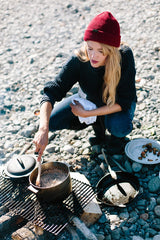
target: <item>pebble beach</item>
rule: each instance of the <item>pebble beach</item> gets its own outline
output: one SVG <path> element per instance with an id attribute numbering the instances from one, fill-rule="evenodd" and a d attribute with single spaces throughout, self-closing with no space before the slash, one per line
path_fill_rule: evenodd
<path id="1" fill-rule="evenodd" d="M 83 41 L 83 32 L 92 18 L 103 11 L 111 11 L 120 24 L 121 30 L 121 40 L 130 46 L 134 55 L 136 67 L 136 84 L 138 101 L 133 122 L 133 131 L 127 136 L 130 140 L 142 138 L 154 140 L 160 143 L 160 4 L 159 0 L 112 0 L 68 0 L 64 1 L 56 0 L 15 0 L 1 0 L 0 17 L 0 120 L 0 168 L 4 167 L 15 154 L 19 154 L 24 146 L 32 141 L 39 125 L 39 117 L 34 112 L 40 109 L 40 100 L 42 96 L 44 83 L 51 80 L 55 77 L 74 50 L 80 48 Z M 142 164 L 131 159 L 125 154 L 122 155 L 116 155 L 112 157 L 129 172 L 138 177 L 140 184 L 141 197 L 133 204 L 124 208 L 104 207 L 102 216 L 95 224 L 89 227 L 90 231 L 95 235 L 98 240 L 160 240 L 160 164 Z M 49 134 L 50 141 L 43 155 L 44 162 L 51 161 L 64 161 L 71 166 L 73 170 L 84 174 L 89 181 L 91 185 L 95 187 L 98 181 L 104 174 L 102 163 L 106 165 L 99 146 L 90 146 L 88 138 L 94 134 L 91 125 L 87 129 L 79 131 L 62 130 Z M 50 238 L 60 240 L 73 238 L 65 231 L 57 238 Z M 71 95 L 77 91 L 77 84 L 66 95 Z M 79 234 L 79 240 L 86 239 L 83 235 Z M 28 153 L 34 152 L 34 145 L 28 151 Z M 117 166 L 113 165 L 113 169 L 117 170 Z"/>

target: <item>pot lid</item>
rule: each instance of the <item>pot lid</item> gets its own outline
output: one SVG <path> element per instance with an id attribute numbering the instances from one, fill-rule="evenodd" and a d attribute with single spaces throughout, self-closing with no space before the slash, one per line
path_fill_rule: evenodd
<path id="1" fill-rule="evenodd" d="M 33 170 L 36 165 L 36 160 L 33 156 L 29 155 L 19 155 L 18 157 L 18 155 L 14 157 L 8 162 L 7 167 L 7 169 L 6 169 L 8 173 L 12 175 L 14 177 L 22 177 L 28 174 Z"/>

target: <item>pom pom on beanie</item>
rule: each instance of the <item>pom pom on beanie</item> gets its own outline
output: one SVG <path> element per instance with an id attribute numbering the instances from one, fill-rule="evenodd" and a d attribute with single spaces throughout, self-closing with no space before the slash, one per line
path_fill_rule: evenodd
<path id="1" fill-rule="evenodd" d="M 120 27 L 118 22 L 110 12 L 105 11 L 98 15 L 94 18 L 92 19 L 84 33 L 84 40 L 87 41 L 89 40 L 97 42 L 102 43 L 115 47 L 119 47 L 120 45 L 121 36 L 120 35 Z"/>

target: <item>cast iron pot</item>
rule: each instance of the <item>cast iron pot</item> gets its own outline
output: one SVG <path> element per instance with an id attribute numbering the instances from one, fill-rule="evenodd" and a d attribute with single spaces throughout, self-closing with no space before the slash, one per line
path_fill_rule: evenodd
<path id="1" fill-rule="evenodd" d="M 108 206 L 125 207 L 130 204 L 138 198 L 139 194 L 139 189 L 140 187 L 138 178 L 134 175 L 128 172 L 116 171 L 117 179 L 114 179 L 112 178 L 110 173 L 107 174 L 100 179 L 96 186 L 97 198 L 98 201 Z M 130 184 L 135 190 L 135 196 L 131 198 L 131 197 L 129 198 L 127 203 L 121 204 L 115 203 L 109 202 L 111 201 L 104 200 L 104 195 L 107 190 L 113 186 L 117 185 L 118 184 L 123 183 L 126 182 Z M 127 189 L 122 189 L 127 192 L 129 190 Z"/>
<path id="2" fill-rule="evenodd" d="M 6 165 L 2 168 L 1 175 L 5 178 L 20 181 L 22 178 L 22 180 L 30 175 L 30 174 L 36 167 L 36 160 L 37 156 L 36 155 L 32 155 L 24 154 L 22 155 L 16 155 L 9 160 Z"/>
<path id="3" fill-rule="evenodd" d="M 36 166 L 37 162 L 36 163 L 37 156 L 36 154 L 32 155 L 25 154 L 28 149 L 30 149 L 33 143 L 33 141 L 24 145 L 24 147 L 18 155 L 14 155 L 7 163 L 4 167 L 2 167 L 1 175 L 5 178 L 19 181 L 24 178 L 28 177 L 31 172 Z"/>
<path id="4" fill-rule="evenodd" d="M 46 171 L 53 171 L 53 175 L 54 174 L 54 170 L 57 169 L 61 170 L 64 174 L 65 176 L 62 181 L 58 184 L 54 186 L 40 187 L 35 185 L 36 180 L 38 172 L 38 168 L 34 169 L 31 173 L 29 177 L 29 180 L 30 186 L 27 188 L 37 195 L 38 198 L 44 200 L 48 202 L 55 202 L 62 201 L 70 194 L 72 190 L 72 186 L 69 168 L 67 165 L 67 164 L 60 162 L 50 162 L 42 164 L 41 169 L 41 176 L 43 173 L 44 175 Z"/>

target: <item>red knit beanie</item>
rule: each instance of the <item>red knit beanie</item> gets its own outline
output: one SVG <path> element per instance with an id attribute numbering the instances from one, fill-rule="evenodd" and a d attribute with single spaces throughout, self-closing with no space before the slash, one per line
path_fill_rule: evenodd
<path id="1" fill-rule="evenodd" d="M 85 41 L 89 40 L 94 41 L 101 43 L 103 43 L 111 46 L 118 47 L 120 46 L 120 38 L 121 40 L 120 31 L 120 27 L 118 22 L 110 12 L 105 11 L 93 18 L 89 24 L 84 34 L 84 39 Z"/>

